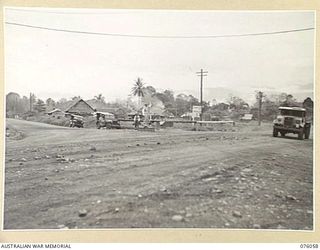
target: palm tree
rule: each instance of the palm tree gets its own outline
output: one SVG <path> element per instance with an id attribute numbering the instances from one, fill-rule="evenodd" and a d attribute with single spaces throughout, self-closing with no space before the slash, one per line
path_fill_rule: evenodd
<path id="1" fill-rule="evenodd" d="M 142 81 L 142 79 L 138 77 L 134 84 L 134 86 L 132 88 L 132 93 L 134 96 L 138 96 L 139 108 L 141 105 L 141 98 L 144 97 L 144 85 L 145 85 Z"/>

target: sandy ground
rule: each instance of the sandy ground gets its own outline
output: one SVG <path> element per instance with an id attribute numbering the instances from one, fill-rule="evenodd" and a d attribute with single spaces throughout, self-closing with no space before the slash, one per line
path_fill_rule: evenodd
<path id="1" fill-rule="evenodd" d="M 201 132 L 167 129 L 154 132 L 146 132 L 130 130 L 106 130 L 67 128 L 32 122 L 7 119 L 7 127 L 12 131 L 18 131 L 19 135 L 6 137 L 5 175 L 4 229 L 130 228 L 219 228 L 290 229 L 313 230 L 313 139 L 299 141 L 295 136 L 283 138 L 272 138 L 272 124 L 264 124 L 260 127 L 251 124 L 236 126 L 233 132 Z"/>

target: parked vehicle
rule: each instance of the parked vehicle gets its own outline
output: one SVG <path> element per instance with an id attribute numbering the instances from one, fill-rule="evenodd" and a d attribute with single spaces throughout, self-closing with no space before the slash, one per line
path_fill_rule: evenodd
<path id="1" fill-rule="evenodd" d="M 105 128 L 108 129 L 112 129 L 114 128 L 119 129 L 121 128 L 120 123 L 115 117 L 113 114 L 106 112 L 96 112 L 95 114 L 97 119 L 96 123 L 97 129 Z"/>
<path id="2" fill-rule="evenodd" d="M 273 122 L 273 137 L 277 137 L 280 132 L 281 136 L 285 136 L 287 133 L 291 133 L 298 134 L 298 138 L 303 141 L 303 138 L 308 139 L 310 135 L 311 123 L 311 122 L 307 120 L 306 113 L 306 109 L 298 107 L 279 107 L 280 115 L 278 115 L 276 119 Z"/>
<path id="3" fill-rule="evenodd" d="M 84 121 L 82 116 L 75 115 L 71 115 L 71 117 L 69 127 L 74 127 L 83 128 L 84 126 Z"/>
<path id="4" fill-rule="evenodd" d="M 99 129 L 103 128 L 110 129 L 116 128 L 114 129 L 120 129 L 121 127 L 119 121 L 115 120 L 99 120 L 97 123 L 97 128 Z"/>
<path id="5" fill-rule="evenodd" d="M 133 124 L 136 130 L 143 131 L 155 131 L 155 125 L 156 121 L 152 120 L 146 119 L 146 117 L 137 113 L 136 114 L 133 118 Z"/>

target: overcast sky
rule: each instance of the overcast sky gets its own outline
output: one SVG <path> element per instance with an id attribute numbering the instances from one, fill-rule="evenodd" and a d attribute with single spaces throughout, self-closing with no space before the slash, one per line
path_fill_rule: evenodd
<path id="1" fill-rule="evenodd" d="M 69 33 L 5 24 L 5 84 L 7 93 L 13 91 L 23 95 L 33 92 L 37 97 L 45 99 L 51 97 L 57 100 L 63 97 L 69 98 L 78 95 L 88 100 L 99 93 L 103 94 L 108 102 L 120 98 L 127 98 L 135 79 L 140 76 L 146 84 L 151 85 L 160 90 L 171 89 L 177 94 L 182 91 L 199 94 L 199 78 L 195 73 L 202 68 L 210 72 L 204 81 L 204 89 L 221 87 L 239 92 L 251 99 L 257 89 L 268 92 L 309 93 L 313 91 L 314 71 L 314 30 L 280 34 L 242 37 L 174 39 L 170 38 L 143 38 L 108 36 Z M 314 27 L 314 12 L 235 12 L 187 11 L 120 10 L 19 8 L 11 7 L 5 10 L 5 21 L 51 28 L 90 32 L 156 36 L 204 36 L 270 32 Z"/>

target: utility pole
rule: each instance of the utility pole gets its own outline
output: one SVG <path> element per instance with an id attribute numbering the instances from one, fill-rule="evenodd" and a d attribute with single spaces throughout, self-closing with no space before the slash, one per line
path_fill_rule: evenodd
<path id="1" fill-rule="evenodd" d="M 196 72 L 197 75 L 200 76 L 200 104 L 201 108 L 200 117 L 200 121 L 202 121 L 203 107 L 203 77 L 206 76 L 207 76 L 208 71 L 203 71 L 203 70 L 202 68 L 200 72 Z"/>
<path id="2" fill-rule="evenodd" d="M 32 110 L 32 101 L 33 97 L 31 91 L 30 94 L 30 101 L 29 99 L 30 103 L 30 113 Z"/>
<path id="3" fill-rule="evenodd" d="M 258 125 L 261 126 L 261 112 L 262 104 L 263 92 L 259 91 L 257 94 L 258 104 L 259 108 L 258 109 Z"/>

